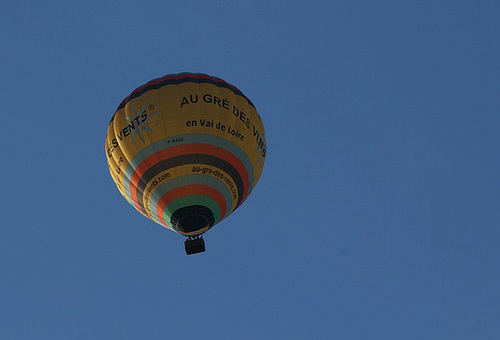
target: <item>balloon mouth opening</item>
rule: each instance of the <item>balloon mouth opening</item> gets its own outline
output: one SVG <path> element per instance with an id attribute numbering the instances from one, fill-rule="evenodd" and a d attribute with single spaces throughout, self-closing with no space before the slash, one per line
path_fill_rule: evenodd
<path id="1" fill-rule="evenodd" d="M 173 229 L 182 234 L 193 233 L 199 231 L 204 232 L 213 226 L 214 222 L 214 216 L 211 210 L 203 206 L 190 206 L 179 209 L 172 214 L 171 218 L 171 222 Z"/>
<path id="2" fill-rule="evenodd" d="M 196 215 L 192 215 L 194 216 L 189 216 L 181 218 L 177 223 L 176 228 L 178 231 L 183 232 L 194 232 L 208 226 L 208 221 L 206 217 L 204 216 Z"/>

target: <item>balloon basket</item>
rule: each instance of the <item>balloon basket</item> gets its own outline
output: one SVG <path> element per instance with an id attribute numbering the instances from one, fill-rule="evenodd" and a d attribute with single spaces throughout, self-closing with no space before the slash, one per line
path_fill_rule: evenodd
<path id="1" fill-rule="evenodd" d="M 195 237 L 189 237 L 185 242 L 184 241 L 186 254 L 189 255 L 198 253 L 205 252 L 205 243 L 202 237 L 201 236 L 197 236 Z"/>

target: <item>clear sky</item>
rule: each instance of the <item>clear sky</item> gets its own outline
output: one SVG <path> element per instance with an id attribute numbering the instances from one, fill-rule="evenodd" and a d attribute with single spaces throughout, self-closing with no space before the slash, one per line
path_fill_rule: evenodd
<path id="1" fill-rule="evenodd" d="M 0 2 L 1 155 L 0 226 L 0 338 L 5 339 L 407 339 L 500 339 L 500 23 L 499 1 L 184 1 L 4 1 Z M 241 208 L 206 234 L 207 253 L 185 256 L 184 238 L 147 220 L 122 198 L 108 174 L 104 145 L 108 121 L 118 105 L 134 88 L 156 77 L 185 71 L 201 72 L 222 78 L 240 88 L 255 104 L 266 127 L 267 159 L 259 185 Z"/>

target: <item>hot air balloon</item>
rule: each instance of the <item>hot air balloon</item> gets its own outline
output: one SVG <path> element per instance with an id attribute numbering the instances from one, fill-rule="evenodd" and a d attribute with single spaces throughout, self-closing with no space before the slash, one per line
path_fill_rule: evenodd
<path id="1" fill-rule="evenodd" d="M 138 211 L 155 222 L 186 237 L 185 248 L 187 255 L 205 251 L 205 244 L 201 235 L 235 211 L 247 199 L 260 178 L 266 156 L 266 144 L 263 123 L 253 103 L 237 88 L 221 79 L 204 74 L 182 73 L 169 75 L 152 80 L 136 89 L 120 103 L 109 124 L 106 141 L 106 152 L 108 165 L 111 176 L 122 196 Z"/>

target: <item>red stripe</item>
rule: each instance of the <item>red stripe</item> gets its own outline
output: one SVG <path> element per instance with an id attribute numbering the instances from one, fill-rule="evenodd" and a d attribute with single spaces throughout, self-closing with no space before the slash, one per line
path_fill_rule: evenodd
<path id="1" fill-rule="evenodd" d="M 193 195 L 203 195 L 211 198 L 218 204 L 221 214 L 220 218 L 222 219 L 225 216 L 227 208 L 225 200 L 222 194 L 218 191 L 210 186 L 204 185 L 194 184 L 196 185 L 189 185 L 173 189 L 164 194 L 159 200 L 157 206 L 156 213 L 160 221 L 163 225 L 167 226 L 167 225 L 164 219 L 164 211 L 168 204 L 174 200 L 183 197 Z M 219 221 L 215 221 L 216 223 Z"/>

